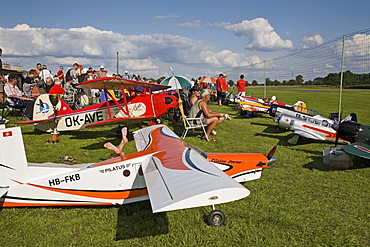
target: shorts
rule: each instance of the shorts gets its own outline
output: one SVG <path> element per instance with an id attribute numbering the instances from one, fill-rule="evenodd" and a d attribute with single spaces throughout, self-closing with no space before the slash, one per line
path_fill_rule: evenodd
<path id="1" fill-rule="evenodd" d="M 223 100 L 225 97 L 225 93 L 222 91 L 217 91 L 217 100 Z"/>

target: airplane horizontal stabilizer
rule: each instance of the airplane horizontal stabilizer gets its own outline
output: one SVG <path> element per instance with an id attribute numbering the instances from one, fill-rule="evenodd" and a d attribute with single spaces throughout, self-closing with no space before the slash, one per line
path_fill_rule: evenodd
<path id="1" fill-rule="evenodd" d="M 342 147 L 344 150 L 345 151 L 349 153 L 363 158 L 370 159 L 370 145 L 367 144 L 362 142 L 357 142 L 350 145 L 347 145 Z"/>

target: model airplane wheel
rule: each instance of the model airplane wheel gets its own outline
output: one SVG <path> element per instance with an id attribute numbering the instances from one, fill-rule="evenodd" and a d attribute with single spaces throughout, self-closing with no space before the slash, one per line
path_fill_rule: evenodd
<path id="1" fill-rule="evenodd" d="M 218 210 L 212 210 L 208 216 L 208 224 L 212 226 L 219 226 L 223 225 L 226 219 L 226 217 L 224 213 L 222 211 Z"/>
<path id="2" fill-rule="evenodd" d="M 282 129 L 278 126 L 275 126 L 275 130 L 278 131 Z"/>

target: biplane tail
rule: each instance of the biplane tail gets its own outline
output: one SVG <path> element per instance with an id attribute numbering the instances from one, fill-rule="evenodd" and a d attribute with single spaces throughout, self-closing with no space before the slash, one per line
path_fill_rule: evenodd
<path id="1" fill-rule="evenodd" d="M 16 184 L 20 184 L 28 180 L 27 160 L 26 157 L 23 141 L 20 127 L 15 127 L 11 128 L 0 129 L 0 197 L 4 195 L 7 191 L 10 185 Z"/>
<path id="2" fill-rule="evenodd" d="M 49 94 L 41 94 L 35 101 L 33 113 L 33 121 L 39 121 L 41 120 L 52 119 L 54 115 L 53 103 L 52 105 L 49 95 Z M 68 114 L 68 113 L 73 111 L 70 107 L 64 100 L 60 99 L 56 106 L 58 110 L 58 115 L 64 114 Z"/>

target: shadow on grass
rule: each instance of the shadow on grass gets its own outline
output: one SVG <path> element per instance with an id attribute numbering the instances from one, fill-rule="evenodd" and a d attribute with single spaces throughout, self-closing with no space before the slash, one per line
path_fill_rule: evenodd
<path id="1" fill-rule="evenodd" d="M 159 235 L 169 233 L 168 225 L 168 221 L 166 213 L 153 213 L 149 201 L 144 201 L 136 203 L 120 206 L 117 219 L 116 235 L 115 239 L 116 241 L 137 238 L 144 238 L 140 241 L 145 241 L 146 237 Z M 145 242 L 141 242 L 144 244 L 145 246 Z"/>

